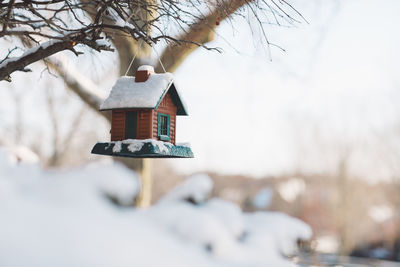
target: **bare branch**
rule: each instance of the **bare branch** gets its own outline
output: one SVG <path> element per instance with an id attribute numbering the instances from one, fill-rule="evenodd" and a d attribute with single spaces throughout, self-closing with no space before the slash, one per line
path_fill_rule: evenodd
<path id="1" fill-rule="evenodd" d="M 9 49 L 9 50 L 6 56 L 3 60 L 0 61 L 0 65 L 2 63 L 9 58 L 10 58 L 10 56 L 14 51 L 18 49 L 18 47 L 14 47 L 13 49 Z"/>
<path id="2" fill-rule="evenodd" d="M 204 44 L 213 40 L 215 34 L 215 30 L 222 20 L 226 19 L 244 5 L 250 3 L 245 0 L 238 0 L 236 1 L 229 1 L 232 3 L 229 8 L 224 10 L 226 11 L 221 14 L 221 9 L 216 9 L 209 13 L 206 17 L 199 20 L 190 27 L 184 34 L 179 37 L 179 39 L 194 42 L 190 44 L 186 43 L 178 46 L 176 43 L 170 43 L 163 52 L 160 58 L 164 65 L 167 71 L 173 72 L 191 53 L 200 46 L 194 44 Z M 162 70 L 161 64 L 156 65 L 156 71 L 161 72 Z"/>
<path id="3" fill-rule="evenodd" d="M 142 40 L 145 44 L 143 51 L 148 55 L 151 47 L 161 40 L 165 40 L 169 44 L 161 59 L 166 62 L 167 69 L 173 71 L 185 57 L 197 48 L 215 49 L 204 45 L 214 38 L 214 30 L 222 20 L 236 16 L 244 17 L 247 13 L 242 11 L 248 8 L 250 16 L 256 17 L 256 25 L 261 28 L 267 44 L 270 45 L 263 28 L 266 23 L 263 19 L 272 15 L 277 25 L 297 23 L 305 19 L 287 1 L 279 0 L 212 0 L 204 2 L 196 0 L 181 1 L 177 0 L 97 0 L 63 1 L 59 0 L 37 1 L 19 1 L 11 0 L 7 2 L 0 1 L 0 23 L 3 27 L 0 33 L 0 38 L 14 37 L 35 42 L 41 51 L 26 58 L 20 58 L 18 62 L 14 67 L 0 73 L 0 80 L 8 78 L 13 71 L 22 70 L 31 63 L 63 50 L 69 49 L 78 55 L 72 44 L 83 44 L 98 51 L 104 50 L 111 51 L 110 47 L 99 45 L 96 41 L 105 37 L 114 42 L 115 46 L 131 54 L 137 46 L 137 41 Z M 61 41 L 46 49 L 40 49 L 44 41 Z M 178 58 L 176 62 L 172 63 L 171 57 Z M 181 34 L 176 35 L 176 30 L 180 30 Z M 123 49 L 120 44 L 126 45 Z"/>

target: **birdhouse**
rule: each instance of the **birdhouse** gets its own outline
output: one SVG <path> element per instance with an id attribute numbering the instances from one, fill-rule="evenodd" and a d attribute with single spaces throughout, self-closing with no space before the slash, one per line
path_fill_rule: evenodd
<path id="1" fill-rule="evenodd" d="M 157 158 L 170 157 L 194 157 L 189 144 L 176 144 L 176 132 L 177 116 L 188 116 L 187 110 L 181 97 L 174 83 L 173 75 L 170 73 L 155 73 L 153 67 L 145 65 L 139 67 L 134 77 L 123 76 L 119 78 L 113 87 L 108 97 L 100 107 L 100 111 L 111 111 L 112 115 L 110 135 L 111 133 L 111 142 L 100 142 L 96 144 L 91 153 L 98 154 L 129 157 L 153 157 Z"/>

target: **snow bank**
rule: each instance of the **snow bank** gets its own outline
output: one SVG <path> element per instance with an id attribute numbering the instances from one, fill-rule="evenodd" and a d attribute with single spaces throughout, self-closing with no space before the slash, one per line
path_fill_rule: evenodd
<path id="1" fill-rule="evenodd" d="M 171 190 L 171 192 L 162 198 L 160 202 L 168 201 L 187 200 L 194 201 L 192 202 L 196 203 L 204 202 L 206 198 L 211 192 L 213 188 L 213 182 L 209 176 L 201 174 L 197 174 L 192 176 L 188 179 L 181 185 Z"/>
<path id="2" fill-rule="evenodd" d="M 296 241 L 299 239 L 306 240 L 310 238 L 312 234 L 311 228 L 300 220 L 278 212 L 256 212 L 254 213 L 250 213 L 245 216 L 246 225 L 248 226 L 248 235 L 246 238 L 246 243 L 260 250 L 272 249 L 277 248 L 282 254 L 287 255 L 293 254 L 296 250 Z"/>
<path id="3" fill-rule="evenodd" d="M 206 200 L 212 189 L 212 181 L 206 175 L 197 175 L 189 178 L 184 183 L 173 190 L 157 204 L 145 210 L 118 207 L 111 202 L 110 198 L 122 204 L 130 203 L 138 193 L 139 185 L 136 175 L 121 165 L 90 165 L 84 168 L 66 171 L 43 171 L 38 166 L 24 165 L 14 166 L 9 163 L 4 151 L 0 151 L 0 266 L 57 266 L 61 267 L 86 266 L 153 266 L 190 267 L 205 266 L 247 266 L 293 266 L 290 262 L 282 257 L 280 253 L 293 253 L 296 238 L 309 238 L 311 234 L 309 227 L 300 221 L 279 213 L 244 213 L 235 204 L 218 199 Z"/>

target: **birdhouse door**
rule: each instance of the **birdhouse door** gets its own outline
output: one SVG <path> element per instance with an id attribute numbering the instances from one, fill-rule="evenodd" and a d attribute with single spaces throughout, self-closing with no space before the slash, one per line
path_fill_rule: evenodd
<path id="1" fill-rule="evenodd" d="M 128 111 L 130 112 L 126 112 L 125 129 L 125 139 L 136 139 L 137 125 L 137 112 L 135 111 Z"/>

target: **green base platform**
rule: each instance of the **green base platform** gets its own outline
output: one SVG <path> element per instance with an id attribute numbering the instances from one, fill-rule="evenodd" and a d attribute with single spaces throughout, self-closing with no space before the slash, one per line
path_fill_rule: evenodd
<path id="1" fill-rule="evenodd" d="M 181 145 L 172 145 L 174 144 L 149 139 L 145 140 L 128 139 L 128 140 L 119 141 L 113 142 L 97 142 L 90 153 L 95 154 L 123 157 L 142 158 L 194 158 L 194 154 L 189 146 Z"/>

